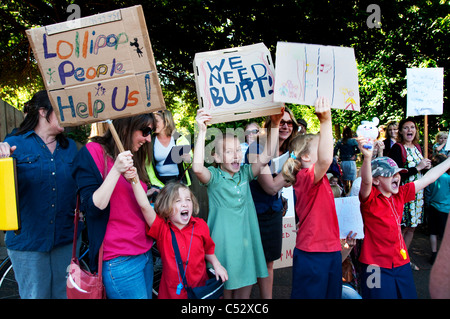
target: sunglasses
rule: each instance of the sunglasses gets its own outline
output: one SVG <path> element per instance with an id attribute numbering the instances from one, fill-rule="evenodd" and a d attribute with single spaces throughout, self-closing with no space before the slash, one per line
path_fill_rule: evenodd
<path id="1" fill-rule="evenodd" d="M 249 130 L 245 131 L 246 136 L 247 135 L 252 134 L 258 134 L 259 132 L 259 130 L 257 129 L 252 129 L 254 130 Z"/>
<path id="2" fill-rule="evenodd" d="M 281 120 L 279 126 L 281 127 L 285 125 L 285 123 L 288 127 L 292 127 L 293 125 L 293 121 L 287 121 Z"/>
<path id="3" fill-rule="evenodd" d="M 146 137 L 152 134 L 153 132 L 152 128 L 151 128 L 147 126 L 148 127 L 146 127 L 142 129 L 141 129 L 143 137 Z"/>

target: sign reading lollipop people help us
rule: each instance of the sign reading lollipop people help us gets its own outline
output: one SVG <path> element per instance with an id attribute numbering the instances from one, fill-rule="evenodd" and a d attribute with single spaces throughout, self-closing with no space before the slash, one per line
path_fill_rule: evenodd
<path id="1" fill-rule="evenodd" d="M 211 124 L 238 120 L 263 116 L 280 113 L 282 104 L 273 101 L 274 68 L 270 53 L 266 46 L 262 43 L 215 51 L 196 53 L 194 60 L 194 67 L 195 79 L 200 107 L 209 110 L 212 116 Z"/>
<path id="2" fill-rule="evenodd" d="M 327 97 L 330 101 L 332 108 L 360 111 L 360 103 L 357 67 L 353 48 L 297 43 L 278 42 L 276 54 L 276 75 L 274 100 L 281 102 L 291 103 L 314 106 L 316 99 L 321 96 Z"/>
<path id="3" fill-rule="evenodd" d="M 26 31 L 46 86 L 52 104 L 61 126 L 71 126 L 130 116 L 166 109 L 161 89 L 143 12 L 141 6 L 134 6 L 65 22 L 32 29 Z"/>

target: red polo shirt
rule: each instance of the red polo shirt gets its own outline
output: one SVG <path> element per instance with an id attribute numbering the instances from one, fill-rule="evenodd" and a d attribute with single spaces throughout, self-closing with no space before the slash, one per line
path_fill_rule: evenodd
<path id="1" fill-rule="evenodd" d="M 326 175 L 316 184 L 314 184 L 314 164 L 309 168 L 301 169 L 297 174 L 295 183 L 293 187 L 296 195 L 296 203 L 295 208 L 299 221 L 299 226 L 296 239 L 296 248 L 308 252 L 335 252 L 341 250 L 339 228 L 333 193 Z"/>
<path id="2" fill-rule="evenodd" d="M 405 243 L 397 222 L 398 217 L 401 220 L 405 203 L 414 200 L 415 196 L 415 188 L 414 183 L 409 183 L 400 187 L 398 193 L 388 198 L 383 195 L 374 185 L 368 198 L 365 202 L 361 202 L 361 211 L 364 223 L 364 238 L 360 257 L 359 259 L 362 263 L 370 265 L 377 265 L 381 267 L 390 269 L 404 265 L 410 262 Z M 407 258 L 405 260 L 400 253 L 401 248 L 405 250 Z"/>
<path id="3" fill-rule="evenodd" d="M 200 218 L 191 217 L 189 224 L 180 230 L 169 221 L 165 222 L 158 214 L 152 226 L 148 231 L 147 234 L 156 240 L 157 246 L 161 256 L 163 268 L 162 276 L 159 288 L 158 299 L 187 299 L 187 292 L 183 288 L 180 295 L 176 295 L 177 285 L 182 281 L 178 276 L 176 259 L 172 244 L 172 237 L 170 227 L 174 231 L 184 267 L 187 259 L 191 239 L 192 229 L 194 227 L 188 265 L 186 269 L 186 276 L 187 282 L 190 287 L 196 287 L 204 285 L 207 279 L 205 255 L 214 254 L 215 245 L 210 236 L 209 228 L 204 220 Z"/>

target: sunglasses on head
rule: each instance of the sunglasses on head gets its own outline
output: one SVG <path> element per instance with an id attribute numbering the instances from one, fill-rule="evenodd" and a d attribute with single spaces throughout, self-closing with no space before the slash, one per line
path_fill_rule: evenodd
<path id="1" fill-rule="evenodd" d="M 146 137 L 152 134 L 153 132 L 152 128 L 151 128 L 147 126 L 148 127 L 146 127 L 142 129 L 141 129 L 143 137 Z"/>

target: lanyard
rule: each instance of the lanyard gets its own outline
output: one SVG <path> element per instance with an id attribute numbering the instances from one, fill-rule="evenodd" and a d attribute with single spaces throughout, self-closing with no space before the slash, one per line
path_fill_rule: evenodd
<path id="1" fill-rule="evenodd" d="M 188 262 L 190 254 L 191 247 L 193 236 L 194 226 L 193 224 L 190 241 L 187 258 L 186 261 L 183 273 L 181 276 L 180 271 L 180 270 L 178 266 L 178 262 L 176 259 L 177 272 L 179 283 L 177 286 L 177 290 L 176 292 L 178 296 L 180 294 L 182 289 L 183 289 L 183 282 L 185 282 L 187 266 L 188 266 Z M 179 256 L 180 260 L 181 267 L 183 267 L 182 264 L 181 255 Z M 174 237 L 175 239 L 175 234 L 172 230 L 172 234 Z M 175 248 L 178 250 L 178 247 Z M 175 241 L 176 243 L 176 238 Z"/>

